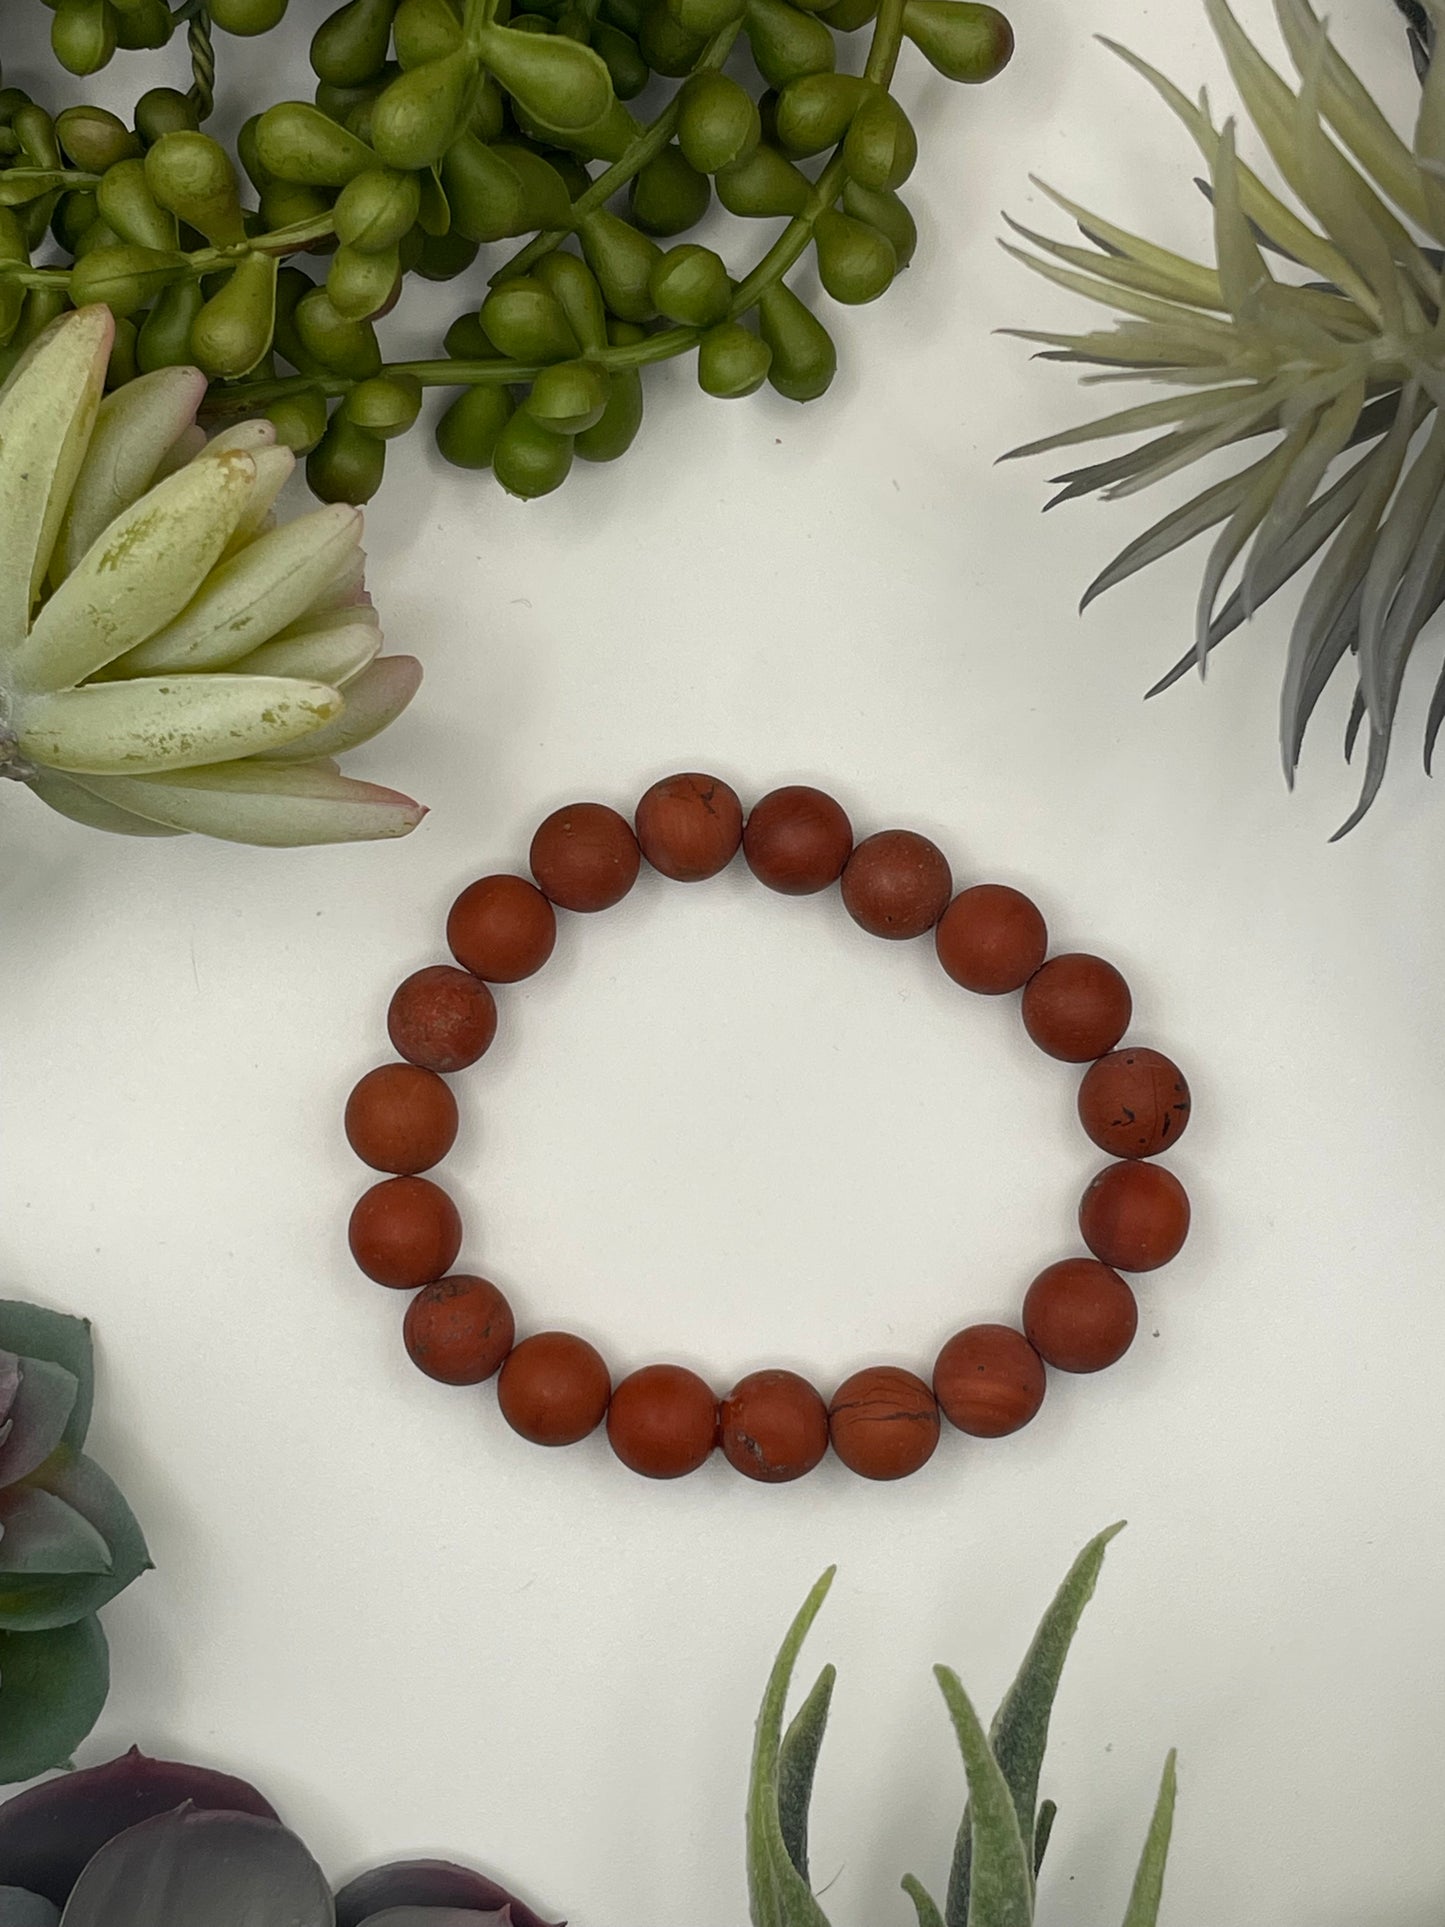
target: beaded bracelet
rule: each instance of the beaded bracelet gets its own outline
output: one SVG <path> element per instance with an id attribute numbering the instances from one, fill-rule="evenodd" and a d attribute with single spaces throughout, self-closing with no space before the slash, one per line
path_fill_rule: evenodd
<path id="1" fill-rule="evenodd" d="M 401 1060 L 366 1073 L 346 1103 L 345 1130 L 356 1155 L 389 1176 L 362 1194 L 350 1217 L 350 1248 L 361 1271 L 381 1285 L 418 1291 L 405 1316 L 405 1346 L 420 1370 L 447 1384 L 472 1386 L 496 1375 L 500 1410 L 517 1433 L 544 1446 L 577 1443 L 604 1422 L 616 1457 L 645 1477 L 674 1478 L 700 1467 L 718 1445 L 734 1467 L 753 1480 L 777 1484 L 811 1471 L 831 1448 L 853 1472 L 878 1481 L 906 1476 L 931 1459 L 941 1435 L 940 1412 L 962 1433 L 996 1438 L 1026 1426 L 1043 1403 L 1047 1366 L 1076 1374 L 1097 1371 L 1120 1359 L 1136 1335 L 1137 1301 L 1121 1272 L 1147 1272 L 1173 1259 L 1187 1237 L 1190 1210 L 1183 1186 L 1153 1159 L 1181 1136 L 1191 1112 L 1187 1083 L 1173 1062 L 1153 1049 L 1119 1046 L 1133 1011 L 1129 987 L 1114 966 L 1085 952 L 1047 956 L 1046 922 L 1030 899 L 1004 884 L 976 884 L 955 895 L 947 858 L 923 835 L 888 829 L 857 842 L 842 806 L 818 790 L 796 785 L 772 791 L 746 817 L 735 791 L 716 777 L 684 772 L 655 784 L 640 801 L 633 826 L 607 805 L 579 802 L 547 817 L 530 844 L 531 877 L 489 874 L 468 886 L 450 908 L 445 935 L 457 965 L 434 965 L 409 976 L 391 999 L 387 1029 Z M 634 885 L 644 858 L 665 877 L 694 883 L 722 872 L 741 846 L 749 870 L 771 890 L 806 895 L 838 885 L 845 909 L 863 929 L 883 939 L 912 940 L 932 932 L 940 965 L 959 986 L 987 996 L 1020 991 L 1025 1031 L 1051 1057 L 1088 1067 L 1078 1091 L 1078 1114 L 1090 1140 L 1114 1159 L 1087 1185 L 1078 1214 L 1086 1256 L 1069 1256 L 1039 1272 L 1023 1297 L 1022 1331 L 996 1323 L 967 1326 L 941 1347 L 929 1381 L 895 1365 L 854 1372 L 828 1402 L 801 1376 L 781 1369 L 751 1372 L 720 1402 L 699 1375 L 674 1364 L 647 1365 L 614 1384 L 602 1356 L 579 1335 L 544 1329 L 517 1341 L 511 1306 L 490 1279 L 450 1272 L 462 1245 L 461 1219 L 447 1192 L 421 1174 L 444 1159 L 458 1131 L 458 1107 L 446 1077 L 479 1060 L 496 1035 L 497 1009 L 491 986 L 522 981 L 545 964 L 557 940 L 557 910 L 593 914 L 618 903 Z"/>

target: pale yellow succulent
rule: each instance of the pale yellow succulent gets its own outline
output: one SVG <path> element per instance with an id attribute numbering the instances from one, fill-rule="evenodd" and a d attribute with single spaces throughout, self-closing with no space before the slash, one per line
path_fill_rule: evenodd
<path id="1" fill-rule="evenodd" d="M 207 442 L 194 419 L 207 384 L 197 369 L 161 369 L 103 397 L 114 323 L 105 307 L 70 312 L 31 346 L 0 393 L 0 774 L 22 782 L 59 813 L 94 828 L 140 836 L 194 832 L 246 844 L 295 845 L 406 835 L 425 811 L 400 794 L 341 776 L 334 758 L 381 731 L 406 707 L 421 678 L 414 658 L 380 656 L 381 630 L 364 585 L 360 511 L 332 505 L 278 526 L 271 510 L 295 463 L 266 421 L 244 422 Z"/>

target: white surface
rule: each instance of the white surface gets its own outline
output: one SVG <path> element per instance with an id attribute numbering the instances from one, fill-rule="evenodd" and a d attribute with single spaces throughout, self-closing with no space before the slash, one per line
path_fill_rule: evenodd
<path id="1" fill-rule="evenodd" d="M 1441 802 L 1419 777 L 1410 727 L 1386 799 L 1344 846 L 1325 842 L 1354 795 L 1336 754 L 1345 691 L 1332 691 L 1291 801 L 1273 751 L 1282 614 L 1221 650 L 1209 687 L 1138 701 L 1186 640 L 1198 563 L 1193 551 L 1076 619 L 1081 586 L 1142 522 L 1139 505 L 1039 512 L 1044 472 L 993 456 L 1083 412 L 1073 381 L 992 330 L 1079 313 L 998 254 L 999 207 L 1042 218 L 1031 169 L 1147 232 L 1206 245 L 1188 140 L 1089 36 L 1097 28 L 1230 98 L 1193 0 L 1037 0 L 1018 9 L 1019 58 L 998 85 L 957 93 L 909 59 L 901 90 L 922 127 L 919 261 L 885 303 L 836 321 L 844 372 L 823 404 L 709 403 L 678 368 L 650 381 L 646 432 L 628 459 L 525 508 L 408 443 L 370 517 L 371 576 L 394 644 L 422 654 L 428 679 L 413 714 L 357 763 L 434 806 L 409 844 L 294 855 L 102 840 L 3 795 L 3 1273 L 9 1288 L 96 1318 L 102 1370 L 95 1447 L 142 1514 L 160 1568 L 108 1612 L 117 1684 L 88 1761 L 133 1741 L 259 1777 L 335 1874 L 392 1851 L 446 1851 L 485 1862 L 580 1927 L 742 1927 L 742 1800 L 755 1702 L 784 1624 L 825 1563 L 842 1571 L 808 1658 L 842 1668 L 816 1799 L 814 1866 L 836 1927 L 906 1920 L 903 1870 L 941 1891 L 963 1780 L 928 1666 L 947 1658 L 991 1706 L 1074 1549 L 1109 1519 L 1128 1517 L 1065 1680 L 1045 1789 L 1061 1802 L 1040 1918 L 1086 1927 L 1117 1923 L 1164 1749 L 1181 1748 L 1182 1803 L 1166 1909 L 1171 1927 L 1424 1927 L 1445 1895 L 1441 1351 Z M 925 1473 L 898 1487 L 867 1487 L 832 1465 L 794 1488 L 754 1489 L 720 1463 L 672 1487 L 636 1481 L 597 1442 L 553 1457 L 512 1438 L 493 1400 L 423 1381 L 400 1348 L 401 1303 L 351 1269 L 344 1218 L 362 1180 L 339 1131 L 346 1089 L 386 1049 L 382 1015 L 393 983 L 442 951 L 445 907 L 471 875 L 522 864 L 534 823 L 578 795 L 628 804 L 656 775 L 716 768 L 749 795 L 796 777 L 835 787 L 864 829 L 905 822 L 939 837 L 961 878 L 1004 877 L 1037 893 L 1060 944 L 1102 948 L 1134 981 L 1138 1037 L 1178 1053 L 1198 1104 L 1176 1166 L 1194 1193 L 1197 1230 L 1182 1259 L 1143 1284 L 1141 1340 L 1110 1375 L 1060 1383 L 1027 1433 L 989 1446 L 949 1436 Z M 879 1357 L 921 1365 L 956 1324 L 1014 1313 L 1035 1267 L 1072 1249 L 1072 1201 L 1097 1162 L 1072 1121 L 1073 1076 L 1024 1044 L 1013 1008 L 956 992 L 925 952 L 867 941 L 832 902 L 786 903 L 734 875 L 695 890 L 647 882 L 617 914 L 568 924 L 549 971 L 503 998 L 503 1037 L 462 1086 L 463 1138 L 442 1171 L 468 1221 L 464 1262 L 502 1281 L 525 1324 L 569 1322 L 599 1339 L 618 1368 L 669 1355 L 727 1382 L 759 1362 L 792 1362 L 827 1381 Z M 1402 114 L 1414 92 L 1387 0 L 1356 0 L 1346 35 Z M 406 308 L 417 342 L 463 304 L 457 286 Z M 225 60 L 273 88 L 274 44 Z"/>

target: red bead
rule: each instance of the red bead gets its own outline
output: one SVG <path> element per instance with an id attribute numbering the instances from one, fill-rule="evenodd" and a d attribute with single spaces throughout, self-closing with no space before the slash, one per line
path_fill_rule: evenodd
<path id="1" fill-rule="evenodd" d="M 1190 1226 L 1190 1205 L 1185 1189 L 1167 1168 L 1133 1160 L 1108 1166 L 1096 1176 L 1082 1197 L 1079 1214 L 1080 1229 L 1088 1248 L 1104 1263 L 1126 1272 L 1148 1271 L 1168 1263 L 1182 1249 Z"/>
<path id="2" fill-rule="evenodd" d="M 453 1386 L 469 1386 L 483 1382 L 498 1370 L 512 1348 L 515 1332 L 513 1313 L 503 1293 L 487 1279 L 455 1273 L 426 1286 L 409 1304 L 404 1323 L 404 1341 L 411 1360 L 429 1377 Z"/>
<path id="3" fill-rule="evenodd" d="M 933 1373 L 933 1390 L 943 1412 L 957 1429 L 978 1437 L 1003 1437 L 1026 1426 L 1039 1411 L 1046 1390 L 1046 1377 L 1040 1356 L 1021 1332 L 998 1324 L 979 1324 L 956 1333 L 941 1349 Z"/>
<path id="4" fill-rule="evenodd" d="M 556 941 L 556 912 L 541 891 L 518 875 L 489 875 L 468 886 L 453 903 L 446 925 L 447 942 L 458 962 L 477 977 L 493 982 L 513 983 L 536 973 L 550 957 Z"/>
<path id="5" fill-rule="evenodd" d="M 1155 1050 L 1135 1047 L 1115 1051 L 1093 1062 L 1082 1080 L 1078 1096 L 1078 1112 L 1085 1131 L 1095 1144 L 1115 1158 L 1152 1158 L 1177 1141 L 1188 1124 L 1191 1107 L 1190 1091 L 1183 1075 L 1172 1061 Z"/>
<path id="6" fill-rule="evenodd" d="M 874 936 L 899 940 L 917 938 L 936 924 L 948 902 L 952 888 L 951 871 L 942 851 L 926 837 L 906 830 L 879 831 L 858 844 L 842 873 L 843 904 L 857 924 Z"/>
<path id="7" fill-rule="evenodd" d="M 743 1475 L 760 1482 L 779 1483 L 797 1479 L 817 1466 L 826 1453 L 829 1441 L 828 1412 L 821 1397 L 810 1383 L 790 1370 L 763 1370 L 744 1377 L 720 1404 L 720 1443 L 728 1462 Z"/>
<path id="8" fill-rule="evenodd" d="M 787 895 L 812 895 L 836 883 L 853 849 L 853 830 L 846 812 L 833 798 L 814 788 L 795 784 L 772 791 L 755 805 L 749 815 L 743 838 L 744 857 L 753 875 L 767 887 Z"/>
<path id="9" fill-rule="evenodd" d="M 382 1065 L 361 1078 L 348 1098 L 344 1116 L 345 1133 L 356 1156 L 374 1168 L 397 1174 L 414 1174 L 431 1168 L 444 1158 L 454 1142 L 458 1127 L 458 1108 L 451 1090 L 436 1073 L 408 1063 Z"/>
<path id="10" fill-rule="evenodd" d="M 1131 1287 L 1109 1267 L 1093 1259 L 1074 1258 L 1051 1265 L 1034 1280 L 1024 1299 L 1023 1323 L 1028 1340 L 1048 1365 L 1074 1373 L 1091 1373 L 1113 1364 L 1128 1350 L 1137 1330 L 1137 1306 Z"/>
<path id="11" fill-rule="evenodd" d="M 502 1367 L 498 1383 L 498 1403 L 504 1419 L 521 1436 L 539 1445 L 560 1446 L 576 1443 L 594 1432 L 606 1414 L 611 1388 L 610 1376 L 601 1355 L 586 1341 L 568 1332 L 548 1331 L 531 1335 L 513 1348 Z"/>
<path id="12" fill-rule="evenodd" d="M 1021 989 L 1045 961 L 1048 931 L 1043 916 L 1029 898 L 1007 885 L 979 884 L 964 890 L 948 905 L 935 930 L 935 946 L 944 972 L 963 987 L 980 994 L 997 995 Z"/>
<path id="13" fill-rule="evenodd" d="M 627 895 L 639 875 L 641 856 L 632 828 L 618 812 L 600 803 L 582 802 L 555 811 L 544 820 L 532 839 L 529 862 L 537 884 L 552 902 L 573 912 L 590 913 L 612 907 Z"/>
<path id="14" fill-rule="evenodd" d="M 462 1234 L 460 1218 L 450 1196 L 427 1178 L 408 1175 L 389 1178 L 371 1187 L 358 1200 L 350 1217 L 349 1244 L 358 1268 L 375 1281 L 391 1288 L 408 1289 L 429 1284 L 450 1270 L 460 1250 Z"/>
<path id="15" fill-rule="evenodd" d="M 1085 953 L 1064 953 L 1046 962 L 1028 982 L 1023 992 L 1022 1017 L 1029 1035 L 1039 1048 L 1062 1061 L 1087 1062 L 1113 1050 L 1127 1028 L 1132 1012 L 1132 998 L 1126 981 L 1114 967 L 1101 958 Z"/>
<path id="16" fill-rule="evenodd" d="M 856 1474 L 874 1480 L 894 1480 L 915 1472 L 933 1456 L 941 1432 L 937 1404 L 928 1386 L 914 1374 L 898 1367 L 880 1366 L 856 1372 L 840 1386 L 829 1408 L 831 1442 L 838 1457 Z"/>
<path id="17" fill-rule="evenodd" d="M 718 874 L 730 863 L 742 840 L 743 811 L 736 793 L 721 778 L 701 773 L 682 773 L 661 780 L 645 793 L 636 810 L 636 834 L 643 854 L 657 871 L 676 881 L 700 881 Z"/>
<path id="18" fill-rule="evenodd" d="M 447 964 L 424 968 L 404 980 L 393 996 L 388 1013 L 388 1034 L 399 1055 L 412 1063 L 438 1073 L 454 1073 L 475 1063 L 491 1045 L 497 1029 L 497 1008 L 490 989 L 470 973 Z"/>
<path id="19" fill-rule="evenodd" d="M 614 1390 L 607 1414 L 608 1439 L 617 1457 L 632 1470 L 646 1477 L 662 1480 L 679 1477 L 698 1469 L 710 1455 L 717 1440 L 718 1410 L 714 1394 L 700 1377 L 683 1367 L 659 1364 L 639 1369 L 622 1380 Z"/>

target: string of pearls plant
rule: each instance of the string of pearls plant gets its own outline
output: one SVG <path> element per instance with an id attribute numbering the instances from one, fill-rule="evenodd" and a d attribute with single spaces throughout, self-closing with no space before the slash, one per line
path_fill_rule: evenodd
<path id="1" fill-rule="evenodd" d="M 801 402 L 826 392 L 838 359 L 829 332 L 784 278 L 811 248 L 825 294 L 846 306 L 876 300 L 913 256 L 917 229 L 898 192 L 913 170 L 918 140 L 890 85 L 905 41 L 955 81 L 986 81 L 1009 60 L 1013 37 L 1002 13 L 970 0 L 533 0 L 523 13 L 509 0 L 351 0 L 319 25 L 311 45 L 316 98 L 283 100 L 245 121 L 235 162 L 200 126 L 211 83 L 203 62 L 190 95 L 154 88 L 138 102 L 134 127 L 95 107 L 73 106 L 53 117 L 14 88 L 0 98 L 0 338 L 13 356 L 65 306 L 104 302 L 118 318 L 110 384 L 191 361 L 210 377 L 212 414 L 267 412 L 322 500 L 362 503 L 381 485 L 387 441 L 415 424 L 425 388 L 459 390 L 436 428 L 442 455 L 463 468 L 491 469 L 511 492 L 532 498 L 560 486 L 576 457 L 609 462 L 628 448 L 642 423 L 642 370 L 659 361 L 695 355 L 699 386 L 717 398 L 743 397 L 765 385 Z M 68 0 L 55 15 L 55 48 L 72 71 L 94 71 L 120 43 L 155 45 L 185 18 L 258 34 L 282 17 L 280 0 L 236 0 L 173 12 L 145 0 Z M 484 247 L 524 242 L 493 261 L 434 359 L 385 362 L 376 324 L 400 299 L 408 274 L 443 280 L 469 273 Z M 715 198 L 730 215 L 782 224 L 753 264 L 735 278 L 715 248 L 677 239 L 705 218 Z M 838 72 L 838 39 L 872 27 L 862 73 Z M 645 123 L 626 106 L 660 77 L 679 84 Z M 323 286 L 301 263 L 329 254 Z M 258 204 L 242 204 L 242 172 Z"/>

